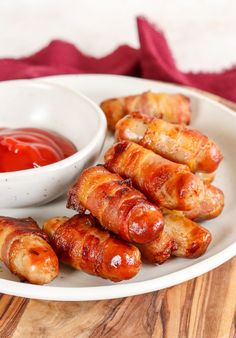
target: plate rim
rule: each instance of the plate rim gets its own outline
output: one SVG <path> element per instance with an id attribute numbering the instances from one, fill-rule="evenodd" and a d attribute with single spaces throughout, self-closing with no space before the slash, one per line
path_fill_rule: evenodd
<path id="1" fill-rule="evenodd" d="M 98 300 L 115 299 L 138 295 L 161 290 L 190 280 L 206 273 L 218 267 L 233 257 L 236 253 L 236 241 L 228 247 L 216 254 L 202 261 L 193 264 L 187 267 L 160 277 L 155 278 L 144 281 L 139 281 L 126 284 L 114 284 L 102 286 L 78 287 L 66 287 L 43 285 L 37 285 L 2 279 L 0 279 L 0 292 L 11 295 L 25 298 L 45 300 L 58 301 L 89 301 Z M 169 278 L 168 282 L 164 281 L 167 277 Z M 201 270 L 197 271 L 199 266 L 201 266 Z M 144 285 L 146 289 L 142 289 Z M 25 286 L 27 286 L 27 292 L 25 287 Z"/>
<path id="2" fill-rule="evenodd" d="M 137 281 L 125 284 L 114 284 L 102 286 L 76 287 L 53 286 L 47 285 L 42 286 L 24 283 L 16 281 L 11 281 L 0 278 L 0 292 L 3 293 L 21 297 L 46 300 L 65 301 L 84 301 L 112 299 L 148 293 L 170 287 L 197 277 L 214 269 L 227 261 L 236 255 L 236 238 L 235 241 L 219 252 L 199 262 L 195 262 L 189 266 L 162 276 L 143 281 Z M 91 77 L 119 78 L 126 80 L 133 80 L 141 82 L 148 82 L 152 84 L 164 86 L 175 90 L 177 89 L 183 93 L 209 102 L 213 105 L 218 107 L 236 118 L 236 113 L 228 107 L 212 98 L 205 95 L 204 93 L 198 92 L 193 89 L 176 84 L 167 83 L 153 80 L 136 78 L 120 75 L 98 74 L 74 74 L 70 75 L 60 75 L 37 78 L 36 80 L 47 82 L 56 78 L 63 82 L 64 78 Z M 67 84 L 60 83 L 61 86 L 67 87 Z M 77 92 L 77 90 L 71 88 L 69 89 Z M 35 81 L 32 78 L 27 81 Z M 79 92 L 83 93 L 82 88 Z M 19 80 L 10 80 L 13 81 L 21 81 Z M 201 269 L 197 269 L 200 265 Z"/>

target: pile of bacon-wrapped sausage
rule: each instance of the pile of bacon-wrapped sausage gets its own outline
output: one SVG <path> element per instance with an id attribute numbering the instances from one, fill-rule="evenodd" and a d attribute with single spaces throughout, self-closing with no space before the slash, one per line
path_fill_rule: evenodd
<path id="1" fill-rule="evenodd" d="M 41 231 L 33 219 L 16 219 L 0 216 L 0 258 L 12 272 L 32 283 L 43 284 L 52 281 L 58 274 L 58 260 L 84 272 L 115 281 L 119 281 L 132 278 L 137 274 L 141 266 L 141 256 L 145 262 L 161 264 L 172 256 L 191 258 L 199 257 L 205 252 L 211 240 L 211 232 L 194 221 L 214 218 L 220 214 L 224 205 L 224 197 L 222 191 L 211 184 L 214 178 L 215 172 L 222 158 L 222 154 L 216 144 L 197 130 L 190 129 L 185 125 L 190 123 L 190 110 L 189 99 L 180 94 L 157 94 L 149 92 L 143 94 L 104 101 L 101 106 L 107 118 L 109 129 L 115 132 L 117 142 L 106 152 L 104 165 L 95 166 L 84 170 L 68 193 L 67 207 L 79 212 L 70 219 L 66 217 L 57 217 L 46 221 Z"/>

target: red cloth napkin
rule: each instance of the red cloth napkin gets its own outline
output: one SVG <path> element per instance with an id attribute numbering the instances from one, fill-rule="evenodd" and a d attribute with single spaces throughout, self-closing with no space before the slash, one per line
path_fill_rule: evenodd
<path id="1" fill-rule="evenodd" d="M 18 59 L 4 59 L 0 60 L 0 80 L 4 80 L 24 78 L 32 78 L 50 75 L 65 74 L 100 73 L 127 75 L 146 78 L 181 84 L 198 88 L 214 93 L 236 102 L 236 67 L 220 73 L 186 73 L 182 72 L 177 68 L 173 57 L 163 33 L 156 28 L 143 18 L 138 18 L 137 22 L 140 45 L 139 50 L 126 46 L 121 46 L 112 53 L 107 56 L 100 58 L 95 58 L 84 54 L 71 44 L 63 41 L 57 40 L 53 41 L 46 47 L 32 56 Z"/>

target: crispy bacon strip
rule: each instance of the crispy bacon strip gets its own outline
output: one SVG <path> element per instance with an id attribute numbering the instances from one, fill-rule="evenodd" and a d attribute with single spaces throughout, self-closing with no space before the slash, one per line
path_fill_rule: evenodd
<path id="1" fill-rule="evenodd" d="M 99 276 L 117 282 L 134 277 L 138 272 L 141 266 L 140 253 L 136 247 L 130 244 L 117 239 L 108 232 L 103 230 L 96 226 L 94 218 L 90 215 L 76 215 L 71 218 L 63 217 L 52 218 L 45 222 L 43 228 L 50 238 L 53 247 L 61 261 L 75 268 L 83 271 L 89 274 Z"/>
<path id="2" fill-rule="evenodd" d="M 54 252 L 48 243 L 47 244 L 48 239 L 47 235 L 40 229 L 35 221 L 31 218 L 26 218 L 18 219 L 0 216 L 0 258 L 9 269 L 9 270 L 20 278 L 34 284 L 45 284 L 51 282 L 58 274 L 58 259 Z"/>
<path id="3" fill-rule="evenodd" d="M 150 242 L 159 235 L 163 228 L 163 217 L 158 207 L 148 202 L 144 195 L 129 185 L 129 182 L 123 180 L 120 176 L 111 173 L 102 166 L 95 166 L 84 170 L 74 186 L 70 189 L 68 197 L 68 207 L 81 212 L 87 209 L 97 218 L 102 226 L 107 229 L 118 235 L 123 239 L 131 242 L 142 243 Z"/>
<path id="4" fill-rule="evenodd" d="M 192 209 L 188 211 L 177 211 L 173 210 L 163 209 L 162 210 L 164 214 L 175 214 L 181 216 L 181 215 L 193 220 L 198 221 L 208 220 L 211 219 L 215 218 L 220 215 L 223 210 L 224 206 L 224 195 L 222 191 L 218 188 L 214 186 L 210 185 L 206 185 L 205 188 L 205 195 L 203 200 L 197 205 Z"/>
<path id="5" fill-rule="evenodd" d="M 109 129 L 114 130 L 117 122 L 126 115 L 137 111 L 143 114 L 150 116 L 154 116 L 165 120 L 172 123 L 178 123 L 189 124 L 191 111 L 190 104 L 190 100 L 186 96 L 179 94 L 155 93 L 149 91 L 138 95 L 127 96 L 127 97 L 114 98 L 106 100 L 101 103 L 101 107 L 105 114 L 107 119 Z"/>
<path id="6" fill-rule="evenodd" d="M 118 174 L 124 178 L 130 178 L 133 184 L 138 188 L 151 200 L 161 206 L 169 209 L 190 210 L 204 198 L 204 185 L 202 181 L 191 172 L 187 166 L 175 163 L 163 158 L 151 151 L 146 149 L 135 143 L 127 141 L 123 141 L 113 145 L 105 154 L 105 167 L 109 170 Z"/>
<path id="7" fill-rule="evenodd" d="M 123 140 L 133 141 L 138 143 L 144 147 L 151 150 L 160 155 L 174 162 L 184 164 L 188 166 L 192 172 L 200 171 L 208 173 L 214 172 L 217 168 L 223 157 L 219 148 L 215 143 L 206 136 L 194 129 L 191 129 L 183 125 L 176 125 L 157 118 L 151 118 L 147 116 L 135 113 L 135 114 L 126 116 L 116 124 L 116 137 L 118 141 Z"/>
<path id="8" fill-rule="evenodd" d="M 187 258 L 196 258 L 204 254 L 208 247 L 211 241 L 211 235 L 209 231 L 200 225 L 182 216 L 171 214 L 173 215 L 167 215 L 164 217 L 165 225 L 164 230 L 160 237 L 152 242 L 139 246 L 142 255 L 147 261 L 151 263 L 160 264 L 167 260 L 171 256 L 177 256 Z"/>

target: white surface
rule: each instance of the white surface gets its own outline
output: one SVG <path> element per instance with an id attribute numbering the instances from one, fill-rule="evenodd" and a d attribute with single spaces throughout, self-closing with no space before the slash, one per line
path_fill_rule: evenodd
<path id="1" fill-rule="evenodd" d="M 183 0 L 101 0 L 97 1 L 88 0 L 0 0 L 0 57 L 7 56 L 20 56 L 29 54 L 45 46 L 53 39 L 58 38 L 66 40 L 75 44 L 83 51 L 96 56 L 100 56 L 109 53 L 120 44 L 127 43 L 135 47 L 139 46 L 135 19 L 136 15 L 143 15 L 156 24 L 164 31 L 176 58 L 178 64 L 182 70 L 207 70 L 214 71 L 236 64 L 236 22 L 235 18 L 236 4 L 235 0 L 193 0 L 189 1 Z"/>
<path id="2" fill-rule="evenodd" d="M 236 228 L 235 224 L 236 214 L 235 206 L 236 202 L 236 178 L 235 174 L 236 166 L 235 148 L 236 140 L 236 114 L 226 107 L 190 90 L 181 87 L 145 80 L 115 76 L 79 75 L 46 78 L 46 80 L 56 83 L 63 84 L 75 90 L 81 90 L 98 103 L 105 98 L 149 90 L 172 92 L 181 92 L 191 97 L 191 103 L 193 110 L 192 126 L 198 128 L 216 141 L 221 148 L 225 157 L 217 172 L 215 184 L 224 190 L 226 201 L 225 209 L 219 217 L 204 224 L 212 233 L 213 239 L 206 254 L 196 259 L 188 259 L 174 258 L 160 266 L 144 265 L 139 274 L 132 280 L 115 284 L 97 277 L 90 276 L 78 271 L 73 270 L 61 265 L 60 275 L 54 282 L 47 286 L 36 286 L 17 282 L 18 278 L 14 276 L 2 265 L 0 276 L 0 292 L 27 297 L 56 300 L 87 300 L 108 299 L 129 296 L 148 292 L 171 286 L 198 276 L 218 266 L 236 254 Z M 10 210 L 0 210 L 0 214 L 19 217 L 30 216 L 36 219 L 41 223 L 45 219 L 59 215 L 72 215 L 72 212 L 65 209 L 65 199 L 61 198 L 53 203 L 39 208 L 18 209 Z M 106 147 L 111 140 L 107 140 Z"/>
<path id="3" fill-rule="evenodd" d="M 42 204 L 53 200 L 65 192 L 69 186 L 84 167 L 94 162 L 100 153 L 104 141 L 106 130 L 106 122 L 103 112 L 92 102 L 79 93 L 75 93 L 69 89 L 53 84 L 46 84 L 41 81 L 20 80 L 0 83 L 0 126 L 13 128 L 26 127 L 33 127 L 45 129 L 50 129 L 57 132 L 66 137 L 73 142 L 79 151 L 66 159 L 43 167 L 7 173 L 0 173 L 0 207 L 23 207 Z"/>

